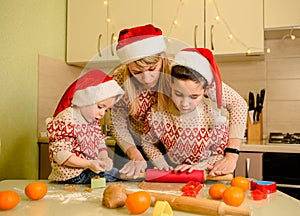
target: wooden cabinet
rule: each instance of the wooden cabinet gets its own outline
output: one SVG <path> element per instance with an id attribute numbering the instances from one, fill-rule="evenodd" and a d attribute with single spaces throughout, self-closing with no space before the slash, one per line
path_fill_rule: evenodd
<path id="1" fill-rule="evenodd" d="M 256 153 L 241 152 L 238 159 L 237 164 L 235 171 L 235 176 L 242 176 L 250 178 L 253 178 L 258 180 L 262 180 L 263 178 L 263 153 Z"/>
<path id="2" fill-rule="evenodd" d="M 157 0 L 153 0 L 153 23 L 163 29 L 164 34 L 168 37 L 180 39 L 189 46 L 196 47 L 205 47 L 211 49 L 215 55 L 245 55 L 250 50 L 251 54 L 263 54 L 264 50 L 264 37 L 263 14 L 263 0 L 243 0 L 239 1 L 233 0 L 216 0 L 212 1 L 202 0 L 191 0 L 179 1 L 167 0 L 161 1 Z M 177 20 L 177 24 L 173 23 Z"/>
<path id="3" fill-rule="evenodd" d="M 108 1 L 100 0 L 91 0 L 87 1 L 77 0 L 68 0 L 67 9 L 67 31 L 66 62 L 75 65 L 85 66 L 87 62 L 91 63 L 96 62 L 101 62 L 101 65 L 118 63 L 118 58 L 115 52 L 116 41 L 120 30 L 125 28 L 152 23 L 162 29 L 164 35 L 168 38 L 167 43 L 168 48 L 167 52 L 174 53 L 185 47 L 206 47 L 213 50 L 215 55 L 245 55 L 249 48 L 252 54 L 262 54 L 264 50 L 263 19 L 263 0 L 225 0 L 227 1 L 217 0 L 212 1 L 204 0 L 166 0 L 162 1 L 158 0 L 112 0 Z M 216 17 L 221 18 L 216 21 Z M 231 34 L 232 39 L 229 38 Z"/>
<path id="4" fill-rule="evenodd" d="M 90 0 L 86 1 L 78 0 L 68 0 L 67 7 L 67 37 L 66 58 L 66 62 L 74 65 L 85 66 L 89 62 L 92 66 L 94 62 L 101 62 L 102 66 L 106 64 L 109 65 L 118 63 L 118 58 L 115 51 L 116 42 L 120 30 L 124 28 L 139 25 L 143 25 L 151 22 L 151 0 L 125 0 L 112 0 L 108 1 L 98 0 Z"/>
<path id="5" fill-rule="evenodd" d="M 264 37 L 263 14 L 263 0 L 238 0 L 240 1 L 232 0 L 215 0 L 213 1 L 206 1 L 206 16 L 207 14 L 206 23 L 206 47 L 212 49 L 215 55 L 240 54 L 246 54 L 248 49 L 252 52 L 249 54 L 263 54 L 264 50 Z"/>
<path id="6" fill-rule="evenodd" d="M 204 47 L 204 0 L 184 0 L 186 1 L 178 0 L 177 1 L 171 0 L 153 0 L 153 24 L 158 27 L 162 29 L 164 35 L 168 38 L 175 38 L 185 43 L 190 47 Z"/>
<path id="7" fill-rule="evenodd" d="M 299 11 L 300 5 L 300 1 L 298 0 L 287 0 L 283 1 L 275 0 L 264 0 L 264 20 L 265 28 L 287 28 L 293 26 L 300 25 L 300 15 Z"/>

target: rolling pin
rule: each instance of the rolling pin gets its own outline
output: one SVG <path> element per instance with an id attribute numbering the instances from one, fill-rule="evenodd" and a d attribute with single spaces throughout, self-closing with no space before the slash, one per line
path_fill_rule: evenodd
<path id="1" fill-rule="evenodd" d="M 191 181 L 195 181 L 203 183 L 206 180 L 211 180 L 228 181 L 232 180 L 233 176 L 234 175 L 230 174 L 219 176 L 209 176 L 207 173 L 206 175 L 204 170 L 195 170 L 190 173 L 187 171 L 175 173 L 174 171 L 169 171 L 154 169 L 147 169 L 145 173 L 142 173 L 139 177 L 139 179 L 145 178 L 145 181 L 152 182 L 169 182 L 169 183 L 173 182 L 182 183 Z M 122 179 L 129 179 L 131 178 L 123 174 L 121 174 L 120 177 Z"/>
<path id="2" fill-rule="evenodd" d="M 148 192 L 151 197 L 151 206 L 154 206 L 156 201 L 166 201 L 169 203 L 173 210 L 175 210 L 193 213 L 199 214 L 212 215 L 231 215 L 248 216 L 252 215 L 251 209 L 247 208 L 235 207 L 227 205 L 223 202 L 215 200 L 212 200 L 204 198 L 197 198 L 184 196 L 180 196 L 171 194 L 166 194 L 154 192 Z M 131 191 L 125 190 L 127 195 L 133 192 Z"/>

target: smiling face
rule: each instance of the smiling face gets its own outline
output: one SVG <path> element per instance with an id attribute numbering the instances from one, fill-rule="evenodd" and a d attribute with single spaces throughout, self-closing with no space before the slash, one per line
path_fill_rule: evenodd
<path id="1" fill-rule="evenodd" d="M 142 84 L 146 87 L 148 88 L 152 88 L 157 84 L 160 77 L 160 73 L 162 68 L 162 60 L 163 59 L 159 58 L 159 61 L 155 63 L 151 64 L 147 64 L 139 65 L 138 66 L 136 62 L 129 63 L 128 66 L 130 73 L 138 82 Z"/>
<path id="2" fill-rule="evenodd" d="M 183 80 L 175 78 L 174 79 L 172 83 L 172 99 L 174 103 L 178 110 L 182 113 L 188 113 L 193 111 L 200 103 L 205 93 L 205 91 L 201 83 L 193 81 L 194 80 Z"/>
<path id="3" fill-rule="evenodd" d="M 104 117 L 106 110 L 112 107 L 116 99 L 115 97 L 112 97 L 105 100 L 101 101 L 96 104 L 91 105 L 82 107 L 79 107 L 81 115 L 85 118 L 86 121 L 90 123 L 97 122 Z"/>

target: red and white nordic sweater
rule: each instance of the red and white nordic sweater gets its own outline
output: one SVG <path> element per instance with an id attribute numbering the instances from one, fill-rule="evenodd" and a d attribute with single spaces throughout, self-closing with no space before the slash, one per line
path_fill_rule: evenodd
<path id="1" fill-rule="evenodd" d="M 152 89 L 148 89 L 140 87 L 136 87 L 139 93 L 138 102 L 138 109 L 136 113 L 130 115 L 129 112 L 131 103 L 128 97 L 128 92 L 125 91 L 124 96 L 115 104 L 111 110 L 111 127 L 112 133 L 118 144 L 122 149 L 126 153 L 127 149 L 133 145 L 140 144 L 140 140 L 141 136 L 144 132 L 144 123 L 146 114 L 152 106 L 154 104 L 157 102 L 157 92 Z M 113 79 L 117 81 L 120 86 L 123 86 L 124 82 L 125 65 L 117 69 L 117 73 L 114 74 Z"/>
<path id="2" fill-rule="evenodd" d="M 85 169 L 65 166 L 64 163 L 73 155 L 87 160 L 91 160 L 108 157 L 107 148 L 105 141 L 105 135 L 103 135 L 99 123 L 88 123 L 79 112 L 70 107 L 61 112 L 47 124 L 47 128 L 49 139 L 49 155 L 51 163 L 52 171 L 49 177 L 50 180 L 59 181 L 64 181 L 78 176 Z"/>
<path id="3" fill-rule="evenodd" d="M 155 166 L 160 166 L 161 160 L 163 155 L 156 145 L 159 141 L 163 144 L 171 161 L 176 164 L 196 164 L 205 161 L 209 164 L 213 165 L 215 161 L 222 158 L 223 151 L 227 144 L 229 138 L 238 138 L 243 139 L 246 127 L 247 111 L 248 108 L 246 102 L 240 95 L 227 85 L 223 83 L 223 93 L 227 111 L 229 116 L 228 123 L 221 125 L 217 124 L 218 111 L 214 107 L 215 103 L 212 103 L 210 99 L 204 99 L 193 112 L 181 115 L 172 102 L 166 112 L 157 112 L 154 105 L 151 111 L 147 115 L 147 120 L 145 124 L 146 133 L 142 136 L 142 147 L 149 159 L 153 162 Z M 213 94 L 212 90 L 209 94 Z"/>

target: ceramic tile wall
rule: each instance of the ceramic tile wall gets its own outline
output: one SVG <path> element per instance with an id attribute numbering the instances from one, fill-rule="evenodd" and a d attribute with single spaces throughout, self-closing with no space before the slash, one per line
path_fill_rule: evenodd
<path id="1" fill-rule="evenodd" d="M 265 55 L 265 59 L 260 61 L 225 62 L 218 63 L 222 74 L 222 76 L 224 81 L 236 90 L 246 99 L 249 91 L 257 93 L 264 87 L 266 90 L 266 95 L 263 113 L 263 130 L 264 138 L 268 138 L 268 134 L 271 132 L 278 132 L 291 133 L 300 132 L 300 47 L 300 39 L 293 40 L 287 39 L 286 40 L 278 39 L 274 40 L 265 40 L 265 47 L 269 47 L 271 49 L 271 53 Z"/>

